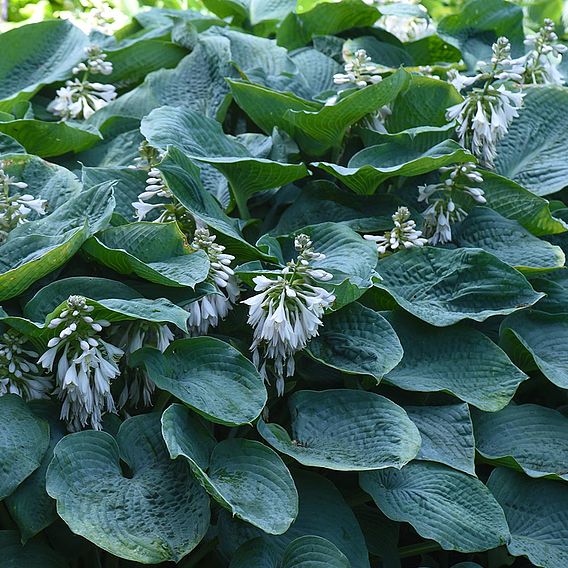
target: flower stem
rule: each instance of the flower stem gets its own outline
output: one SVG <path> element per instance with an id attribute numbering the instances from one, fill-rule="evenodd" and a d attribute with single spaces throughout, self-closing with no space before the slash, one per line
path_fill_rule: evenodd
<path id="1" fill-rule="evenodd" d="M 433 552 L 441 550 L 441 546 L 436 542 L 432 541 L 428 541 L 402 547 L 399 548 L 399 558 L 408 558 L 421 555 L 421 554 L 429 552 Z"/>
<path id="2" fill-rule="evenodd" d="M 240 218 L 246 220 L 251 219 L 251 215 L 247 203 L 247 196 L 240 193 L 240 192 L 233 189 L 233 194 L 239 213 Z"/>

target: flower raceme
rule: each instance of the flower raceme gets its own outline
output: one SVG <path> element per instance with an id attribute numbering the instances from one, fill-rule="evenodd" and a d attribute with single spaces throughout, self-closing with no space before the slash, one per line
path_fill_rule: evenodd
<path id="1" fill-rule="evenodd" d="M 26 400 L 41 399 L 47 398 L 53 389 L 52 379 L 41 372 L 37 364 L 38 353 L 26 347 L 27 338 L 14 330 L 8 330 L 0 336 L 0 396 L 10 393 L 20 396 Z"/>
<path id="2" fill-rule="evenodd" d="M 355 86 L 358 88 L 363 88 L 368 85 L 377 83 L 381 81 L 382 77 L 379 73 L 380 67 L 373 63 L 371 58 L 364 49 L 358 49 L 352 56 L 348 56 L 344 68 L 345 73 L 338 73 L 333 76 L 334 83 L 338 85 Z"/>
<path id="3" fill-rule="evenodd" d="M 418 201 L 429 204 L 428 208 L 423 212 L 424 224 L 424 233 L 428 236 L 430 244 L 446 243 L 452 241 L 452 225 L 464 219 L 467 215 L 467 207 L 473 203 L 486 204 L 483 189 L 475 186 L 483 182 L 483 177 L 477 170 L 474 163 L 466 163 L 455 166 L 439 168 L 443 178 L 438 183 L 419 186 L 419 192 Z"/>
<path id="4" fill-rule="evenodd" d="M 511 45 L 508 39 L 500 37 L 492 48 L 493 54 L 490 64 L 483 64 L 478 74 L 473 77 L 465 77 L 452 73 L 449 79 L 459 90 L 483 81 L 483 87 L 473 87 L 466 95 L 463 101 L 447 109 L 446 116 L 448 120 L 457 122 L 457 132 L 460 143 L 471 150 L 474 155 L 487 167 L 493 167 L 496 154 L 496 144 L 506 134 L 513 119 L 519 116 L 518 111 L 522 104 L 524 93 L 508 89 L 508 84 L 520 86 L 525 68 L 510 58 Z"/>
<path id="5" fill-rule="evenodd" d="M 266 378 L 266 365 L 268 360 L 272 360 L 277 380 L 276 385 L 279 396 L 283 394 L 285 378 L 293 375 L 295 370 L 294 354 L 305 347 L 310 339 L 317 335 L 325 309 L 331 306 L 335 300 L 335 296 L 320 286 L 314 285 L 318 281 L 329 281 L 333 276 L 324 270 L 313 268 L 312 263 L 324 259 L 325 255 L 314 251 L 312 242 L 307 235 L 302 234 L 295 237 L 295 249 L 299 252 L 296 261 L 291 261 L 277 273 L 257 276 L 253 280 L 257 294 L 243 301 L 249 308 L 248 322 L 253 328 L 253 342 L 251 346 L 254 362 Z"/>
<path id="6" fill-rule="evenodd" d="M 380 236 L 364 235 L 365 239 L 376 243 L 379 254 L 386 254 L 389 250 L 394 252 L 402 248 L 420 247 L 427 243 L 428 239 L 422 237 L 422 231 L 416 229 L 416 222 L 410 219 L 410 211 L 403 206 L 398 208 L 392 216 L 394 224 L 394 228 Z"/>
<path id="7" fill-rule="evenodd" d="M 65 86 L 56 91 L 56 98 L 48 105 L 47 110 L 57 116 L 63 121 L 75 119 L 87 119 L 110 102 L 115 99 L 117 95 L 115 87 L 111 84 L 92 82 L 88 80 L 90 74 L 110 75 L 113 69 L 112 63 L 106 61 L 106 56 L 98 46 L 92 45 L 86 48 L 86 60 L 73 68 L 73 74 L 78 75 L 82 72 L 84 77 L 66 81 Z"/>
<path id="8" fill-rule="evenodd" d="M 105 320 L 96 320 L 90 315 L 94 309 L 83 296 L 70 296 L 60 314 L 49 322 L 48 327 L 58 334 L 48 341 L 48 348 L 40 358 L 39 363 L 49 371 L 56 369 L 56 387 L 55 392 L 62 401 L 61 418 L 66 421 L 70 431 L 77 431 L 90 424 L 93 429 L 98 430 L 102 429 L 102 417 L 105 412 L 115 412 L 115 406 L 111 392 L 111 383 L 120 373 L 118 362 L 124 354 L 123 350 L 103 340 L 100 336 L 100 332 L 111 324 Z"/>
<path id="9" fill-rule="evenodd" d="M 236 301 L 240 292 L 237 280 L 231 266 L 235 256 L 225 253 L 225 247 L 215 242 L 216 236 L 211 234 L 207 228 L 202 227 L 195 230 L 193 241 L 191 245 L 193 249 L 205 251 L 210 261 L 210 270 L 207 281 L 216 288 L 216 293 L 208 294 L 189 305 L 190 314 L 188 322 L 191 333 L 195 335 L 205 335 L 211 327 L 215 327 L 226 317 Z"/>

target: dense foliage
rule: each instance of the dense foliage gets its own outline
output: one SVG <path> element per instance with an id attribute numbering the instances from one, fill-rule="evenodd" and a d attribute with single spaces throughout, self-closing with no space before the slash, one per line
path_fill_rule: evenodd
<path id="1" fill-rule="evenodd" d="M 282 0 L 203 0 L 200 11 L 152 8 L 121 24 L 115 36 L 99 21 L 54 19 L 18 26 L 0 35 L 0 563 L 1 568 L 126 567 L 147 564 L 241 568 L 385 567 L 477 568 L 568 567 L 568 272 L 564 269 L 568 238 L 568 88 L 564 86 L 563 2 L 534 2 L 527 8 L 501 0 L 396 4 L 358 0 L 329 3 Z"/>

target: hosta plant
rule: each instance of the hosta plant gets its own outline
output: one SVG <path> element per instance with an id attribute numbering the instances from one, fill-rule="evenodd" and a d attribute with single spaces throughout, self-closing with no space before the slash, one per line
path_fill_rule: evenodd
<path id="1" fill-rule="evenodd" d="M 243 568 L 477 568 L 568 567 L 568 278 L 564 260 L 568 244 L 568 104 L 562 2 L 510 3 L 504 0 L 393 2 L 383 1 L 203 0 L 195 9 L 149 8 L 115 29 L 56 19 L 15 27 L 0 36 L 0 567 L 108 568 L 156 565 Z"/>

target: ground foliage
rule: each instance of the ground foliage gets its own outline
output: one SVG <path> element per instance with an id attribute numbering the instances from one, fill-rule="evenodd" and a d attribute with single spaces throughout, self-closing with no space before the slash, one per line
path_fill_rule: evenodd
<path id="1" fill-rule="evenodd" d="M 564 268 L 568 226 L 566 194 L 568 89 L 560 84 L 522 84 L 523 104 L 489 157 L 445 114 L 469 95 L 455 88 L 455 70 L 470 78 L 501 35 L 510 39 L 511 56 L 519 59 L 528 48 L 522 43 L 550 17 L 563 37 L 562 1 L 531 2 L 527 8 L 501 0 L 424 1 L 429 17 L 416 5 L 344 0 L 335 4 L 284 0 L 204 0 L 192 10 L 156 8 L 141 12 L 113 35 L 58 19 L 24 25 L 0 34 L 0 187 L 3 201 L 0 256 L 0 567 L 105 567 L 151 565 L 290 568 L 297 567 L 566 568 L 568 562 L 568 286 Z M 254 302 L 277 282 L 279 302 L 302 307 L 294 328 L 274 349 L 252 320 L 255 308 L 267 335 L 276 334 L 289 314 Z M 86 72 L 104 103 L 72 109 L 61 97 L 66 84 Z M 358 84 L 340 77 L 362 48 L 372 62 Z M 466 170 L 476 172 L 447 199 L 439 180 Z M 431 210 L 443 202 L 447 218 Z M 97 45 L 87 66 L 85 49 Z"/>

